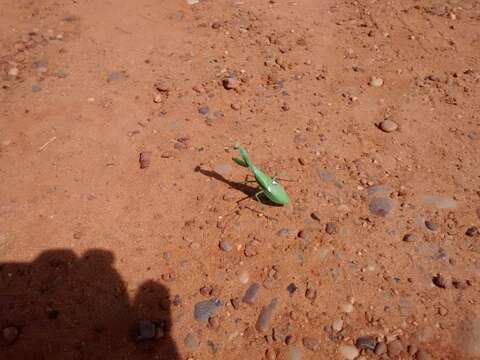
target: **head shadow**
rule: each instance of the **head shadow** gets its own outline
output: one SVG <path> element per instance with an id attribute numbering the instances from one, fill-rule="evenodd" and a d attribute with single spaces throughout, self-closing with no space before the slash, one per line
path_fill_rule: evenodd
<path id="1" fill-rule="evenodd" d="M 168 289 L 158 282 L 146 281 L 137 291 L 133 300 L 130 299 L 125 282 L 114 267 L 114 254 L 107 250 L 89 250 L 80 257 L 69 249 L 47 250 L 31 262 L 8 262 L 0 263 L 0 326 L 4 335 L 0 339 L 0 358 L 5 359 L 141 359 L 152 359 L 179 360 L 180 356 L 170 334 L 171 325 L 170 296 Z"/>

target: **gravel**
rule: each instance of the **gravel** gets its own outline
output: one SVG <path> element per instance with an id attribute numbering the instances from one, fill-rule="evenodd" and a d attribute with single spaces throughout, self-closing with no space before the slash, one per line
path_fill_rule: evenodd
<path id="1" fill-rule="evenodd" d="M 377 343 L 374 337 L 370 336 L 362 336 L 358 338 L 357 339 L 355 343 L 356 347 L 361 350 L 365 349 L 374 351 Z"/>
<path id="2" fill-rule="evenodd" d="M 201 105 L 198 109 L 198 112 L 203 115 L 206 115 L 210 110 L 208 106 L 206 105 L 202 106 Z"/>
<path id="3" fill-rule="evenodd" d="M 302 340 L 302 342 L 305 348 L 312 351 L 317 351 L 320 347 L 320 342 L 318 339 L 311 337 L 304 337 Z"/>
<path id="4" fill-rule="evenodd" d="M 439 209 L 455 209 L 457 206 L 457 202 L 451 198 L 450 197 L 434 195 L 424 196 L 424 203 L 428 205 L 433 206 Z"/>
<path id="5" fill-rule="evenodd" d="M 341 345 L 339 348 L 339 352 L 343 359 L 349 360 L 353 360 L 357 358 L 358 357 L 360 353 L 358 349 L 356 347 L 349 345 Z"/>
<path id="6" fill-rule="evenodd" d="M 382 355 L 386 353 L 387 351 L 387 345 L 383 342 L 378 342 L 376 346 L 374 351 L 376 355 Z"/>
<path id="7" fill-rule="evenodd" d="M 379 128 L 383 131 L 387 133 L 390 133 L 396 131 L 398 128 L 398 124 L 395 122 L 391 120 L 385 119 L 387 120 L 383 120 L 379 125 Z"/>
<path id="8" fill-rule="evenodd" d="M 413 234 L 409 234 L 411 233 L 404 235 L 403 240 L 405 242 L 412 242 L 416 241 L 416 236 Z"/>
<path id="9" fill-rule="evenodd" d="M 335 223 L 330 222 L 326 224 L 325 230 L 327 234 L 332 235 L 336 233 L 337 233 L 337 227 Z"/>
<path id="10" fill-rule="evenodd" d="M 142 341 L 151 340 L 155 338 L 156 334 L 156 325 L 154 322 L 147 320 L 142 320 L 137 323 L 136 330 L 136 340 L 138 341 Z"/>
<path id="11" fill-rule="evenodd" d="M 226 252 L 229 252 L 233 250 L 233 245 L 227 240 L 221 240 L 219 243 L 219 247 L 222 251 Z"/>
<path id="12" fill-rule="evenodd" d="M 480 234 L 479 229 L 477 227 L 473 226 L 467 229 L 465 234 L 470 237 L 479 236 Z"/>
<path id="13" fill-rule="evenodd" d="M 195 304 L 194 311 L 194 318 L 199 321 L 206 321 L 216 313 L 222 305 L 222 304 L 221 300 L 215 298 L 213 299 L 201 301 Z"/>
<path id="14" fill-rule="evenodd" d="M 436 274 L 432 279 L 433 284 L 437 287 L 444 289 L 447 287 L 447 280 L 440 274 Z"/>
<path id="15" fill-rule="evenodd" d="M 377 216 L 385 217 L 386 216 L 392 211 L 394 207 L 394 203 L 393 202 L 390 198 L 386 197 L 379 197 L 372 199 L 372 200 L 369 205 L 369 209 L 371 213 Z"/>
<path id="16" fill-rule="evenodd" d="M 278 300 L 279 299 L 275 298 L 267 305 L 263 306 L 258 317 L 255 328 L 260 332 L 264 332 L 268 330 L 270 326 L 271 321 L 274 316 L 275 311 L 278 304 Z"/>
<path id="17" fill-rule="evenodd" d="M 336 319 L 332 324 L 332 329 L 336 332 L 340 332 L 343 328 L 344 323 L 342 319 Z"/>
<path id="18" fill-rule="evenodd" d="M 436 231 L 438 229 L 438 225 L 429 220 L 426 220 L 425 223 L 426 228 L 431 231 Z"/>
<path id="19" fill-rule="evenodd" d="M 372 77 L 371 78 L 369 84 L 370 86 L 375 87 L 379 87 L 383 86 L 384 82 L 382 78 Z"/>
<path id="20" fill-rule="evenodd" d="M 246 291 L 242 300 L 245 303 L 252 305 L 255 303 L 258 297 L 259 291 L 261 287 L 260 284 L 256 283 L 252 283 L 248 288 Z"/>
<path id="21" fill-rule="evenodd" d="M 238 80 L 234 77 L 228 77 L 224 79 L 222 83 L 225 89 L 229 90 L 236 89 L 238 88 L 240 84 Z"/>
<path id="22" fill-rule="evenodd" d="M 287 287 L 287 290 L 290 296 L 291 296 L 296 292 L 298 288 L 294 283 L 290 283 Z"/>

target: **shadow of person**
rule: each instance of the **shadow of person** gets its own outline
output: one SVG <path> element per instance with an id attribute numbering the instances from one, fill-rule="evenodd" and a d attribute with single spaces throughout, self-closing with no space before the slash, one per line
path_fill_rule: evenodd
<path id="1" fill-rule="evenodd" d="M 0 263 L 0 346 L 0 359 L 24 359 L 28 360 L 59 359 L 144 359 L 180 360 L 175 344 L 168 333 L 171 327 L 170 298 L 168 290 L 160 284 L 152 281 L 146 281 L 138 290 L 134 300 L 130 301 L 126 286 L 120 275 L 113 267 L 114 257 L 112 252 L 104 250 L 89 250 L 80 258 L 69 250 L 51 250 L 43 253 L 31 263 Z"/>

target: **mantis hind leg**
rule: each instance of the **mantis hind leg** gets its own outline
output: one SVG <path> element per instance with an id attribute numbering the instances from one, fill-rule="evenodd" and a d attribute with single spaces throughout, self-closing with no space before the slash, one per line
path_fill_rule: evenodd
<path id="1" fill-rule="evenodd" d="M 262 203 L 262 202 L 259 197 L 260 195 L 264 194 L 264 190 L 262 190 L 258 191 L 256 194 L 255 192 L 255 197 L 258 202 L 261 203 Z"/>

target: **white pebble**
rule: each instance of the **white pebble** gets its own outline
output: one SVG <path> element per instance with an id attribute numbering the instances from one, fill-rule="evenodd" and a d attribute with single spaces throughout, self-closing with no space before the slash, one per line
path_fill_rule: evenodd
<path id="1" fill-rule="evenodd" d="M 375 87 L 379 87 L 383 86 L 384 81 L 383 80 L 383 79 L 375 77 L 372 77 L 370 80 L 370 86 Z"/>
<path id="2" fill-rule="evenodd" d="M 359 351 L 356 347 L 349 345 L 341 345 L 339 349 L 340 355 L 341 355 L 343 359 L 349 360 L 353 360 L 357 358 L 359 355 Z"/>
<path id="3" fill-rule="evenodd" d="M 18 76 L 19 72 L 18 68 L 15 67 L 10 69 L 9 68 L 8 75 L 14 77 Z"/>
<path id="4" fill-rule="evenodd" d="M 354 308 L 352 304 L 350 303 L 344 303 L 346 304 L 342 305 L 342 311 L 346 313 L 350 313 L 353 312 Z"/>
<path id="5" fill-rule="evenodd" d="M 243 284 L 247 284 L 249 281 L 249 275 L 247 271 L 245 270 L 243 270 L 239 275 L 239 281 Z"/>
<path id="6" fill-rule="evenodd" d="M 342 319 L 338 319 L 334 321 L 332 325 L 332 329 L 337 332 L 339 332 L 343 329 L 343 325 L 344 323 Z"/>
<path id="7" fill-rule="evenodd" d="M 389 133 L 394 131 L 398 129 L 398 124 L 391 120 L 386 119 L 381 122 L 379 126 L 382 131 Z"/>

